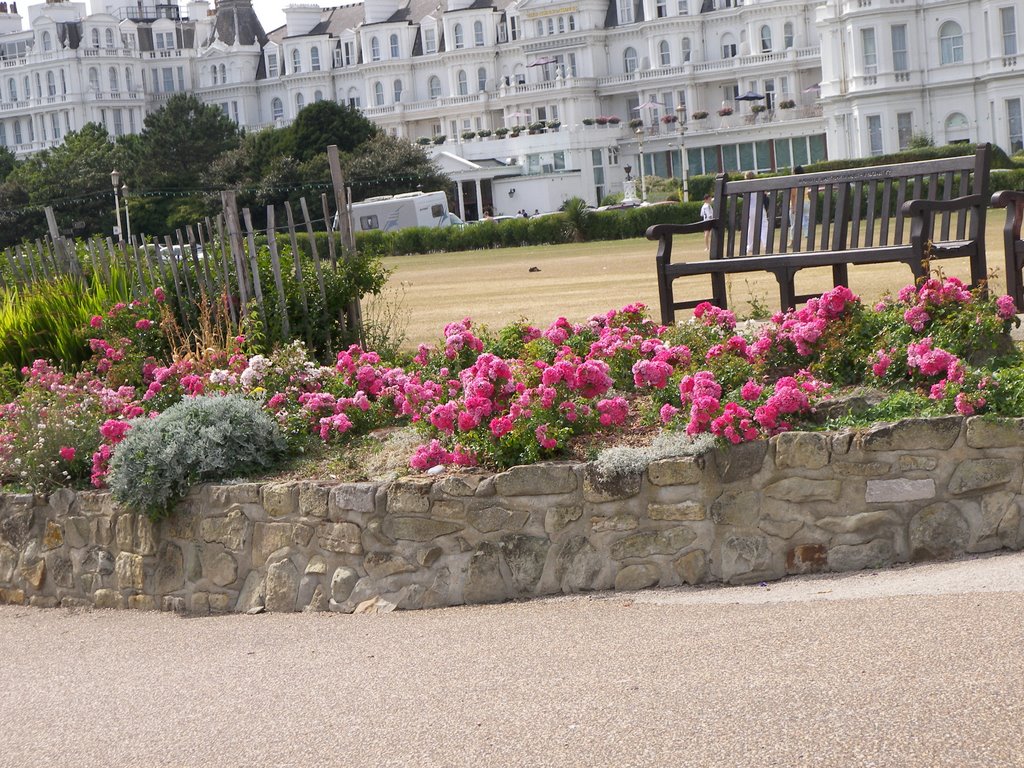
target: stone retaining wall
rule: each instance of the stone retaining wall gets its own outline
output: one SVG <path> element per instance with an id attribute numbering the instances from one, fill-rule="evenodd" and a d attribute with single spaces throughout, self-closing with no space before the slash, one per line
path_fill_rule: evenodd
<path id="1" fill-rule="evenodd" d="M 120 509 L 106 493 L 60 490 L 50 496 L 0 495 L 0 602 L 168 610 L 192 612 L 413 609 L 612 588 L 624 590 L 707 582 L 744 583 L 818 571 L 845 571 L 1024 546 L 1019 502 L 1024 478 L 1024 420 L 998 422 L 948 417 L 881 425 L 862 432 L 792 433 L 696 457 L 653 461 L 643 474 L 602 482 L 590 465 L 550 464 L 515 468 L 497 475 L 445 474 L 380 483 L 330 484 L 311 483 L 209 485 L 195 490 L 171 519 L 154 525 L 144 516 Z"/>

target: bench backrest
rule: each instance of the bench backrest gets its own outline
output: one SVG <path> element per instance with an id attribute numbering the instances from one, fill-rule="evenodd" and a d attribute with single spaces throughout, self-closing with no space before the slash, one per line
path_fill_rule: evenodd
<path id="1" fill-rule="evenodd" d="M 908 244 L 910 233 L 908 218 L 901 213 L 904 202 L 917 199 L 932 201 L 979 195 L 979 204 L 960 211 L 936 215 L 936 239 L 974 240 L 984 229 L 991 147 L 984 143 L 973 155 L 897 164 L 744 180 L 718 176 L 715 182 L 715 214 L 718 224 L 712 235 L 711 258 L 728 258 L 754 254 L 771 254 L 862 249 Z"/>

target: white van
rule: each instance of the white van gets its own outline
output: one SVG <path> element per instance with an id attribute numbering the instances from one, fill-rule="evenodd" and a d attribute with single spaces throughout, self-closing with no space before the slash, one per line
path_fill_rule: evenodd
<path id="1" fill-rule="evenodd" d="M 446 194 L 440 190 L 435 192 L 412 192 L 389 196 L 372 197 L 352 204 L 352 221 L 356 232 L 375 231 L 394 231 L 409 227 L 443 227 L 462 224 L 461 219 L 449 211 Z"/>

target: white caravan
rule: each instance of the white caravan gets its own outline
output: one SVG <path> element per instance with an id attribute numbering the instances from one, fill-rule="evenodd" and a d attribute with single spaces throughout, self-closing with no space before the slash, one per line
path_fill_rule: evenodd
<path id="1" fill-rule="evenodd" d="M 446 194 L 440 190 L 435 192 L 412 192 L 389 196 L 372 197 L 352 204 L 352 222 L 356 232 L 375 231 L 394 231 L 410 227 L 444 227 L 463 223 L 459 217 L 449 211 Z"/>

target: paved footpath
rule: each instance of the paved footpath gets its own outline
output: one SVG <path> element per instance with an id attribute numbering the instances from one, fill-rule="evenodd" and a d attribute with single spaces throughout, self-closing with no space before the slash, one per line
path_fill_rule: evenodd
<path id="1" fill-rule="evenodd" d="M 513 604 L 370 616 L 272 615 L 185 619 L 165 614 L 0 608 L 0 766 L 11 766 L 427 766 L 757 766 L 1024 766 L 1024 552 L 948 563 L 838 576 L 807 577 L 759 587 L 679 589 L 560 598 Z"/>

